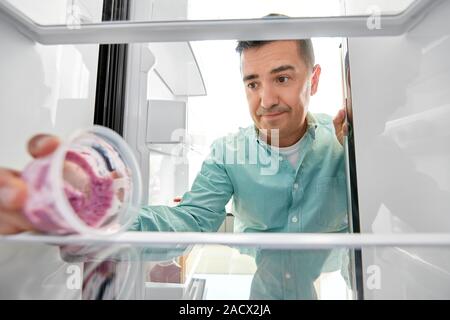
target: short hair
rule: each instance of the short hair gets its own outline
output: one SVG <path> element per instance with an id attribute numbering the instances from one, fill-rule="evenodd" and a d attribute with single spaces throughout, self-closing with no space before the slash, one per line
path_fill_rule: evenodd
<path id="1" fill-rule="evenodd" d="M 302 58 L 308 68 L 312 70 L 315 64 L 315 56 L 313 46 L 311 39 L 294 39 L 292 40 L 297 41 L 298 45 L 299 52 L 300 58 Z M 280 40 L 262 40 L 260 41 L 238 41 L 236 48 L 236 52 L 237 52 L 241 55 L 244 50 L 251 48 L 256 48 L 261 47 L 269 43 L 274 42 Z M 284 15 L 280 14 L 272 13 L 271 14 L 264 16 L 263 19 L 275 19 L 279 18 L 282 19 L 289 18 L 289 16 Z"/>

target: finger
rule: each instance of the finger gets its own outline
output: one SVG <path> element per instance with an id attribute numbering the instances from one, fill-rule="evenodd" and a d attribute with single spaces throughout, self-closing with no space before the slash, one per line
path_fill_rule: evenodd
<path id="1" fill-rule="evenodd" d="M 345 119 L 345 111 L 344 109 L 340 109 L 337 114 L 333 120 L 333 124 L 334 124 L 336 130 L 339 130 L 342 126 Z"/>
<path id="2" fill-rule="evenodd" d="M 338 114 L 339 118 L 343 120 L 344 118 L 345 120 L 345 115 L 346 111 L 345 113 L 345 108 L 343 108 L 339 110 Z"/>
<path id="3" fill-rule="evenodd" d="M 40 134 L 33 137 L 28 143 L 28 152 L 35 158 L 42 157 L 52 153 L 56 150 L 60 143 L 59 139 L 55 136 L 43 134 Z"/>
<path id="4" fill-rule="evenodd" d="M 35 229 L 31 223 L 25 218 L 21 212 L 15 211 L 0 211 L 0 234 L 11 234 L 20 232 L 33 230 Z"/>
<path id="5" fill-rule="evenodd" d="M 23 231 L 13 225 L 7 224 L 2 222 L 1 218 L 0 220 L 0 235 L 7 235 L 16 234 L 21 232 Z"/>
<path id="6" fill-rule="evenodd" d="M 27 187 L 25 182 L 18 177 L 14 171 L 10 171 L 5 169 L 0 169 L 0 209 L 11 210 L 18 210 L 22 208 L 25 202 L 27 195 Z"/>
<path id="7" fill-rule="evenodd" d="M 31 223 L 21 211 L 0 211 L 1 216 L 2 214 L 2 219 L 9 222 L 22 230 L 34 230 L 35 228 Z"/>
<path id="8" fill-rule="evenodd" d="M 7 171 L 15 177 L 20 178 L 21 178 L 21 171 L 20 171 L 13 169 L 7 169 Z M 1 167 L 0 170 L 2 170 Z"/>
<path id="9" fill-rule="evenodd" d="M 344 136 L 348 136 L 348 125 L 349 124 L 345 123 L 343 125 L 343 134 Z"/>

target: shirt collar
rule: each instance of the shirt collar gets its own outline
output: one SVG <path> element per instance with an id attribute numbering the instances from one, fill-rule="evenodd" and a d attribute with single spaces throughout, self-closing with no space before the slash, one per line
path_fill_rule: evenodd
<path id="1" fill-rule="evenodd" d="M 318 125 L 317 121 L 314 115 L 308 111 L 306 117 L 307 124 L 307 128 L 306 133 L 310 134 L 313 140 L 315 140 L 316 132 Z M 263 142 L 263 144 L 267 144 L 265 142 L 260 140 L 259 134 L 259 130 L 254 124 L 253 126 L 253 131 L 252 129 L 253 134 L 257 141 L 259 143 Z"/>
<path id="2" fill-rule="evenodd" d="M 317 121 L 315 117 L 312 113 L 308 112 L 306 117 L 307 121 L 307 131 L 311 136 L 313 139 L 314 140 L 315 140 L 316 132 L 318 125 Z"/>

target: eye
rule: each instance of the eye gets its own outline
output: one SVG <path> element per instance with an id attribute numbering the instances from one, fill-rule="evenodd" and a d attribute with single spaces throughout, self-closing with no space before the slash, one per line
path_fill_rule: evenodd
<path id="1" fill-rule="evenodd" d="M 256 89 L 257 85 L 257 83 L 255 82 L 251 82 L 247 84 L 247 87 L 250 89 Z"/>
<path id="2" fill-rule="evenodd" d="M 277 78 L 277 81 L 280 83 L 287 83 L 289 79 L 287 76 L 281 76 Z"/>

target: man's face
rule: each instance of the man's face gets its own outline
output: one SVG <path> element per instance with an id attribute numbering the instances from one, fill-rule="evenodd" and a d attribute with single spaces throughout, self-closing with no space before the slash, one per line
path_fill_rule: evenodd
<path id="1" fill-rule="evenodd" d="M 251 115 L 257 128 L 262 129 L 279 129 L 280 139 L 299 134 L 305 127 L 305 119 L 310 96 L 316 94 L 320 73 L 320 66 L 315 66 L 313 71 L 309 70 L 299 53 L 298 42 L 290 41 L 274 41 L 257 48 L 246 49 L 242 52 L 241 61 L 242 74 Z"/>

